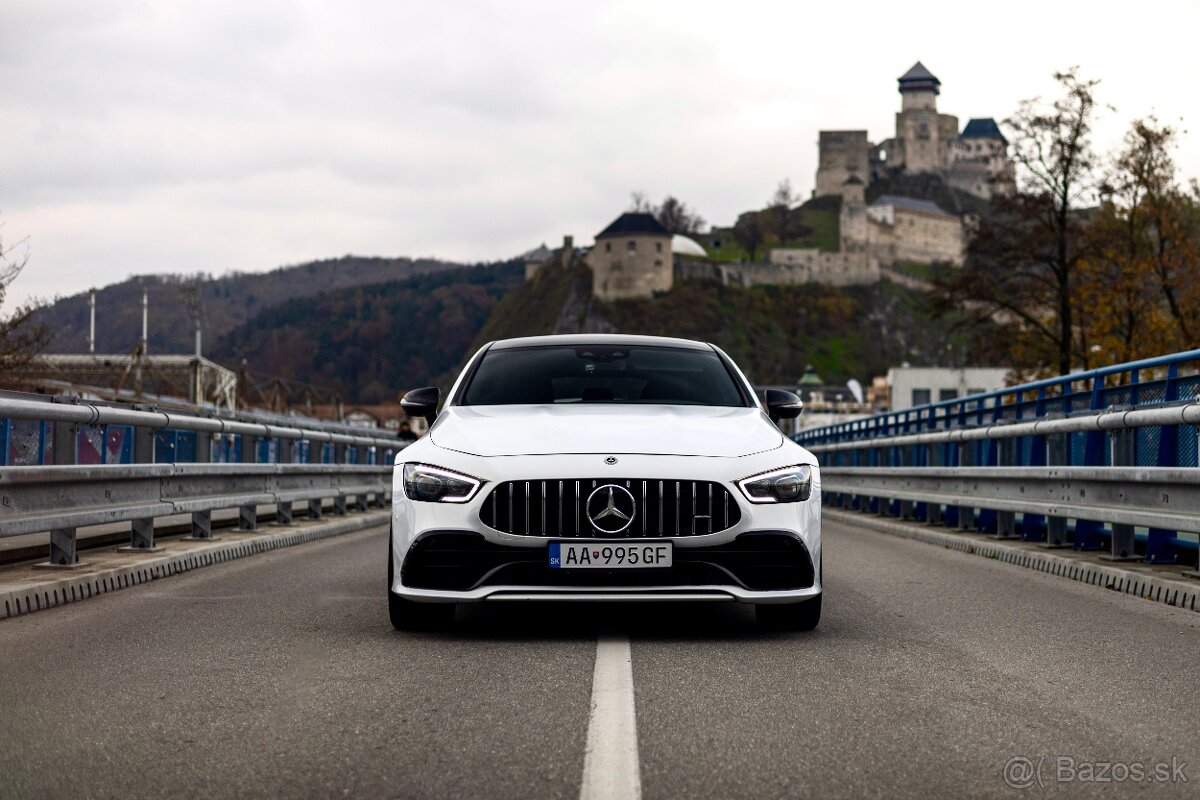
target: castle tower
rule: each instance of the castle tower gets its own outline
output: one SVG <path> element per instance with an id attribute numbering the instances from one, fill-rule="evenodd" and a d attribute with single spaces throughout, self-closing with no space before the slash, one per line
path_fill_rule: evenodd
<path id="1" fill-rule="evenodd" d="M 594 245 L 587 255 L 587 263 L 593 271 L 593 296 L 606 301 L 638 297 L 651 298 L 654 293 L 671 290 L 673 283 L 672 236 L 650 213 L 628 212 L 623 214 L 596 236 Z"/>
<path id="2" fill-rule="evenodd" d="M 957 117 L 937 113 L 936 99 L 940 91 L 940 81 L 919 61 L 898 79 L 902 103 L 901 111 L 896 115 L 896 129 L 897 157 L 903 159 L 899 165 L 908 173 L 932 172 L 942 169 L 949 161 L 949 149 L 958 136 Z"/>
<path id="3" fill-rule="evenodd" d="M 845 253 L 865 252 L 868 242 L 868 221 L 865 200 L 865 183 L 855 175 L 851 175 L 840 187 L 842 200 L 839 215 L 840 251 Z"/>
<path id="4" fill-rule="evenodd" d="M 902 76 L 898 80 L 900 92 L 902 96 L 902 111 L 923 110 L 936 112 L 936 98 L 940 93 L 940 81 L 919 60 Z"/>
<path id="5" fill-rule="evenodd" d="M 816 176 L 814 196 L 838 195 L 844 182 L 849 178 L 856 176 L 865 181 L 870 175 L 869 155 L 871 147 L 866 130 L 842 130 L 832 131 L 824 130 L 819 132 L 818 155 L 818 168 Z"/>

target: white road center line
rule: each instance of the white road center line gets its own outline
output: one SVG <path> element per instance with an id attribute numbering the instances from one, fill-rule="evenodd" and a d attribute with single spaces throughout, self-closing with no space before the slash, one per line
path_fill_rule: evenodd
<path id="1" fill-rule="evenodd" d="M 590 715 L 580 796 L 580 800 L 638 800 L 641 795 L 640 772 L 631 662 L 631 649 L 628 636 L 602 636 L 598 639 L 594 671 Z"/>

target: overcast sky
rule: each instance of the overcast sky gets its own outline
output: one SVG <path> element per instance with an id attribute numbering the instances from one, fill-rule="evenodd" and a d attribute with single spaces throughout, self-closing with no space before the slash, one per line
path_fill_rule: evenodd
<path id="1" fill-rule="evenodd" d="M 1051 72 L 1076 64 L 1101 83 L 1100 99 L 1117 107 L 1098 125 L 1097 145 L 1116 144 L 1132 118 L 1146 113 L 1200 132 L 1199 2 L 828 2 L 584 2 L 349 0 L 192 0 L 172 3 L 125 0 L 0 0 L 0 233 L 8 243 L 27 238 L 32 259 L 11 294 L 50 298 L 147 272 L 252 271 L 342 254 L 428 256 L 467 261 L 506 258 L 570 232 L 585 243 L 626 206 L 632 190 L 680 196 L 712 223 L 728 224 L 740 210 L 761 206 L 784 176 L 805 196 L 812 189 L 820 128 L 867 128 L 875 141 L 890 136 L 899 102 L 895 79 L 919 58 L 943 81 L 939 110 L 960 116 L 1007 116 L 1022 98 L 1054 92 Z M 1200 176 L 1200 135 L 1182 135 L 1177 160 L 1185 176 Z"/>

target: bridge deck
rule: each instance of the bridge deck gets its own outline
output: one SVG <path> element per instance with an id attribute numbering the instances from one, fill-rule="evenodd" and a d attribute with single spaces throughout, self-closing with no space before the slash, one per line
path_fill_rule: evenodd
<path id="1" fill-rule="evenodd" d="M 630 642 L 640 781 L 644 797 L 905 796 L 1012 796 L 1001 773 L 1012 757 L 1046 758 L 1043 781 L 1055 782 L 1054 756 L 1111 761 L 1179 759 L 1192 783 L 1159 786 L 1155 796 L 1192 796 L 1200 773 L 1199 616 L 1191 612 L 830 520 L 826 523 L 826 617 L 812 634 L 769 633 L 755 627 L 750 609 L 735 604 L 647 607 L 486 606 L 461 611 L 459 625 L 444 634 L 404 635 L 391 631 L 383 602 L 386 530 L 379 528 L 271 553 L 0 623 L 0 769 L 4 796 L 234 796 L 579 797 L 599 635 Z M 1064 793 L 1128 795 L 1129 786 L 1073 784 Z"/>

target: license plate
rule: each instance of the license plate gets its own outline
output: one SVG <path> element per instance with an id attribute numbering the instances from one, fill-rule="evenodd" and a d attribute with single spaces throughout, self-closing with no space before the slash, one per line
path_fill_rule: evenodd
<path id="1" fill-rule="evenodd" d="M 618 568 L 663 568 L 672 566 L 672 542 L 615 544 L 610 542 L 550 542 L 549 547 L 549 567 L 554 568 L 574 569 L 597 568 L 609 569 Z"/>

